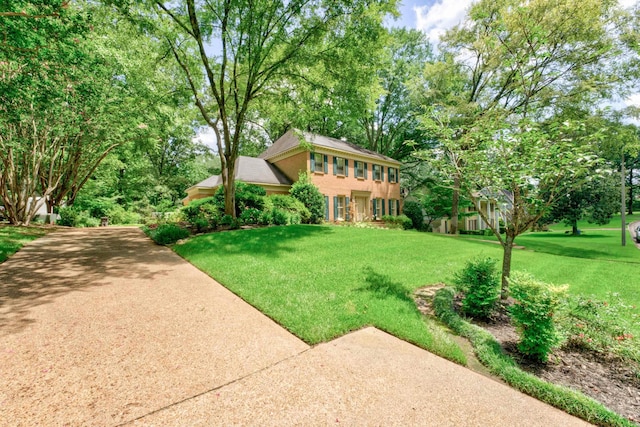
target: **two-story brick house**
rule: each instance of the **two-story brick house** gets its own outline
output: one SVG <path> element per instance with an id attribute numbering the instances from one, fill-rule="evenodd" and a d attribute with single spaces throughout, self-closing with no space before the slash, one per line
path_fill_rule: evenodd
<path id="1" fill-rule="evenodd" d="M 287 193 L 292 183 L 297 180 L 301 172 L 307 172 L 313 182 L 325 197 L 325 220 L 330 221 L 364 221 L 378 219 L 385 215 L 398 215 L 401 210 L 401 202 L 399 176 L 400 163 L 394 159 L 341 140 L 295 130 L 290 130 L 276 141 L 257 158 L 239 157 L 236 166 L 236 179 L 242 181 L 262 186 L 267 190 L 267 194 Z M 219 176 L 213 176 L 187 189 L 186 204 L 191 200 L 212 195 L 222 183 Z"/>

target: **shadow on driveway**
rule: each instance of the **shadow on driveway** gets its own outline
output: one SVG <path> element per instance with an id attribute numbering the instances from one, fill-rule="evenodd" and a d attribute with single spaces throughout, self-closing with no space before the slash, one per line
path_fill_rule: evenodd
<path id="1" fill-rule="evenodd" d="M 157 253 L 166 249 L 153 244 L 140 230 L 130 229 L 124 234 L 122 229 L 108 228 L 106 229 L 63 230 L 52 233 L 26 245 L 16 254 L 0 265 L 0 335 L 18 332 L 31 323 L 28 314 L 29 310 L 39 305 L 50 303 L 56 298 L 69 292 L 105 284 L 104 277 L 130 279 L 152 279 L 163 274 L 163 270 L 153 270 L 148 267 Z M 148 245 L 143 254 L 139 252 L 140 245 Z"/>

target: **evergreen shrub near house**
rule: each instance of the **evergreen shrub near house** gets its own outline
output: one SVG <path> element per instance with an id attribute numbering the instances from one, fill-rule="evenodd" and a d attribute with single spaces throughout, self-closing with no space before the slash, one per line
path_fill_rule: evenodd
<path id="1" fill-rule="evenodd" d="M 183 207 L 181 211 L 183 219 L 193 228 L 198 232 L 216 228 L 220 222 L 221 218 L 221 215 L 217 201 L 214 197 L 208 197 L 191 201 L 188 205 Z"/>
<path id="2" fill-rule="evenodd" d="M 421 231 L 425 229 L 424 216 L 423 209 L 421 204 L 415 201 L 408 200 L 404 202 L 403 212 L 412 222 L 412 227 L 417 230 Z"/>
<path id="3" fill-rule="evenodd" d="M 412 220 L 403 214 L 403 215 L 394 216 L 390 215 L 386 215 L 382 217 L 383 222 L 384 220 L 385 225 L 391 228 L 401 228 L 406 230 L 413 228 L 413 224 Z"/>
<path id="4" fill-rule="evenodd" d="M 190 235 L 189 231 L 181 227 L 176 224 L 166 223 L 168 224 L 161 224 L 157 228 L 148 230 L 148 235 L 157 243 L 161 245 L 166 245 L 175 243 L 179 240 L 186 238 Z"/>
<path id="5" fill-rule="evenodd" d="M 240 222 L 245 225 L 255 225 L 260 223 L 260 219 L 261 217 L 262 211 L 254 208 L 246 208 L 241 214 L 239 218 Z"/>
<path id="6" fill-rule="evenodd" d="M 462 301 L 462 309 L 464 313 L 476 318 L 484 319 L 489 318 L 493 311 L 496 303 L 500 295 L 500 288 L 499 275 L 496 268 L 497 260 L 487 257 L 485 258 L 478 258 L 467 262 L 464 268 L 455 274 L 454 279 L 458 290 L 464 293 L 464 297 Z"/>
<path id="7" fill-rule="evenodd" d="M 551 350 L 560 343 L 561 339 L 556 330 L 554 316 L 566 294 L 566 287 L 555 287 L 535 279 L 532 275 L 522 273 L 513 273 L 510 278 L 510 293 L 516 302 L 509 309 L 513 322 L 518 329 L 520 335 L 519 350 L 523 355 L 538 361 L 546 361 Z"/>
<path id="8" fill-rule="evenodd" d="M 241 181 L 236 181 L 235 205 L 236 211 L 236 216 L 240 217 L 243 211 L 249 208 L 256 209 L 262 211 L 264 208 L 266 194 L 266 190 L 262 187 L 252 184 L 248 184 Z M 216 201 L 216 205 L 220 214 L 224 215 L 224 197 L 225 195 L 223 186 L 220 186 L 213 197 Z"/>
<path id="9" fill-rule="evenodd" d="M 258 222 L 263 225 L 285 225 L 298 224 L 309 220 L 310 214 L 307 208 L 298 200 L 288 195 L 272 195 L 265 198 L 265 205 Z"/>
<path id="10" fill-rule="evenodd" d="M 299 180 L 293 184 L 290 190 L 291 196 L 300 201 L 305 206 L 309 213 L 309 216 L 306 220 L 302 218 L 303 223 L 317 224 L 323 221 L 325 210 L 325 204 L 324 197 L 316 186 L 311 182 L 308 173 L 301 173 L 299 176 Z"/>

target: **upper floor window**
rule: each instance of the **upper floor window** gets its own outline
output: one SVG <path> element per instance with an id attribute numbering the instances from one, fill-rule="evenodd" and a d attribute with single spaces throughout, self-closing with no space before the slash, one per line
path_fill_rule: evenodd
<path id="1" fill-rule="evenodd" d="M 335 175 L 348 176 L 348 160 L 343 158 L 334 156 L 333 159 L 333 174 Z"/>
<path id="2" fill-rule="evenodd" d="M 371 167 L 373 168 L 372 175 L 373 173 L 373 179 L 377 181 L 381 181 L 383 172 L 382 173 L 383 167 L 380 165 L 375 164 Z"/>
<path id="3" fill-rule="evenodd" d="M 388 170 L 388 181 L 391 183 L 397 183 L 398 181 L 398 170 L 397 168 L 389 167 Z"/>
<path id="4" fill-rule="evenodd" d="M 357 179 L 358 178 L 367 179 L 367 163 L 360 161 L 355 161 L 354 164 L 354 173 Z"/>
<path id="5" fill-rule="evenodd" d="M 328 173 L 327 156 L 320 153 L 311 153 L 310 158 L 310 170 L 313 172 Z"/>

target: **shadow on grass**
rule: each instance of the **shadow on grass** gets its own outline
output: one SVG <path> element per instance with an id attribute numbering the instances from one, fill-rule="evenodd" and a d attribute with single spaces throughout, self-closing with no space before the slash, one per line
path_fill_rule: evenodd
<path id="1" fill-rule="evenodd" d="M 566 233 L 561 233 L 555 232 L 557 233 L 541 234 L 527 234 L 526 237 L 527 239 L 531 238 L 540 239 L 546 239 L 550 238 L 555 239 L 595 239 L 610 238 L 611 236 L 604 235 L 600 234 L 584 234 L 584 232 L 579 235 L 574 235 L 570 233 L 564 234 Z"/>
<path id="2" fill-rule="evenodd" d="M 408 291 L 403 287 L 401 283 L 393 281 L 390 276 L 375 272 L 372 267 L 364 267 L 365 280 L 368 286 L 356 290 L 373 293 L 378 299 L 394 298 L 401 301 L 414 303 Z"/>
<path id="3" fill-rule="evenodd" d="M 249 254 L 254 256 L 271 257 L 278 257 L 281 252 L 289 253 L 299 250 L 289 245 L 293 241 L 316 235 L 333 233 L 332 228 L 324 226 L 296 225 L 290 226 L 278 226 L 252 229 L 248 230 L 238 230 L 223 232 L 216 232 L 193 238 L 181 245 L 175 245 L 174 250 L 180 255 L 188 259 L 199 254 L 215 252 L 217 257 L 223 258 L 227 256 L 234 256 L 240 254 Z"/>
<path id="4" fill-rule="evenodd" d="M 569 257 L 589 259 L 596 259 L 627 262 L 628 260 L 620 258 L 610 251 L 594 249 L 599 246 L 604 247 L 610 247 L 611 236 L 604 234 L 583 234 L 579 235 L 565 234 L 557 234 L 528 234 L 521 239 L 517 239 L 515 243 L 524 245 L 528 249 L 536 252 Z M 583 243 L 584 247 L 578 247 Z"/>

